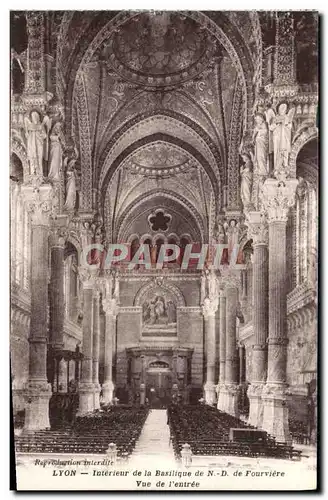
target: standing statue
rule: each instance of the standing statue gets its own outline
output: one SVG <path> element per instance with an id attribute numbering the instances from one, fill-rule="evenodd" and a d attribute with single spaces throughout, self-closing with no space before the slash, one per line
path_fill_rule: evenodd
<path id="1" fill-rule="evenodd" d="M 228 252 L 229 264 L 231 260 L 231 255 L 233 251 L 238 251 L 239 239 L 239 225 L 235 219 L 231 219 L 227 228 L 228 248 Z"/>
<path id="2" fill-rule="evenodd" d="M 108 277 L 105 284 L 106 298 L 111 299 L 112 299 L 113 293 L 113 272 L 112 269 L 109 273 Z"/>
<path id="3" fill-rule="evenodd" d="M 208 281 L 209 297 L 212 300 L 217 299 L 219 295 L 219 284 L 218 279 L 216 275 L 215 269 L 211 269 L 211 270 L 208 277 Z"/>
<path id="4" fill-rule="evenodd" d="M 39 177 L 43 177 L 43 160 L 48 160 L 48 135 L 51 125 L 51 119 L 46 115 L 41 123 L 40 114 L 36 111 L 32 111 L 30 115 L 31 121 L 28 117 L 24 117 L 25 132 L 27 143 L 27 155 L 30 166 L 30 175 L 36 175 Z"/>
<path id="5" fill-rule="evenodd" d="M 71 159 L 67 165 L 67 169 L 66 176 L 67 174 L 66 188 L 66 199 L 64 207 L 65 210 L 71 211 L 75 209 L 76 201 L 76 180 L 75 167 L 76 159 Z M 67 159 L 65 159 L 65 162 L 67 163 Z"/>
<path id="6" fill-rule="evenodd" d="M 272 138 L 274 158 L 274 169 L 275 173 L 279 172 L 282 170 L 287 170 L 288 166 L 289 157 L 291 150 L 291 139 L 292 123 L 295 112 L 295 108 L 291 108 L 287 114 L 287 103 L 281 103 L 278 107 L 278 114 L 276 115 L 273 109 L 269 109 L 266 114 L 269 125 L 270 135 L 272 132 Z"/>
<path id="7" fill-rule="evenodd" d="M 241 186 L 240 193 L 242 204 L 245 209 L 251 202 L 252 185 L 253 179 L 253 165 L 250 156 L 247 154 L 241 154 L 241 157 L 244 162 L 244 166 L 242 166 L 240 170 L 241 180 Z"/>
<path id="8" fill-rule="evenodd" d="M 208 284 L 209 270 L 207 269 L 205 269 L 202 274 L 201 279 L 201 295 L 200 299 L 201 305 L 203 305 L 205 300 L 208 296 Z"/>
<path id="9" fill-rule="evenodd" d="M 115 270 L 114 275 L 114 289 L 113 296 L 114 298 L 117 302 L 119 305 L 119 290 L 120 286 L 119 277 L 117 270 Z"/>
<path id="10" fill-rule="evenodd" d="M 224 244 L 225 242 L 225 231 L 223 225 L 219 222 L 217 222 L 214 229 L 213 234 L 214 244 Z"/>
<path id="11" fill-rule="evenodd" d="M 267 177 L 269 174 L 269 137 L 268 126 L 265 119 L 264 115 L 258 113 L 255 116 L 255 126 L 253 134 L 253 138 L 255 150 L 254 155 L 255 162 L 254 167 L 255 173 L 259 176 Z"/>
<path id="12" fill-rule="evenodd" d="M 167 304 L 167 310 L 168 322 L 169 324 L 176 323 L 177 319 L 176 318 L 176 308 L 174 302 L 170 300 Z"/>
<path id="13" fill-rule="evenodd" d="M 63 138 L 61 130 L 61 123 L 57 122 L 53 127 L 50 134 L 49 138 L 50 142 L 49 167 L 48 179 L 55 182 L 60 180 L 60 175 L 62 168 L 62 160 L 63 150 L 62 146 Z"/>

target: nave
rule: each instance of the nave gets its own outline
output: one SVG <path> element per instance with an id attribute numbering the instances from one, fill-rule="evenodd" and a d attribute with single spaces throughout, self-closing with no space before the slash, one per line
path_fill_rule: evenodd
<path id="1" fill-rule="evenodd" d="M 286 444 L 277 442 L 274 438 L 235 417 L 211 407 L 203 405 L 180 405 L 174 404 L 165 409 L 157 409 L 125 407 L 109 407 L 82 417 L 77 417 L 74 423 L 65 427 L 58 426 L 51 430 L 23 433 L 16 437 L 16 452 L 21 453 L 54 453 L 69 454 L 75 457 L 81 454 L 97 454 L 115 456 L 114 462 L 126 463 L 130 460 L 131 464 L 142 461 L 149 463 L 153 460 L 168 462 L 184 463 L 183 457 L 187 454 L 191 465 L 192 457 L 230 456 L 301 460 L 301 452 Z"/>

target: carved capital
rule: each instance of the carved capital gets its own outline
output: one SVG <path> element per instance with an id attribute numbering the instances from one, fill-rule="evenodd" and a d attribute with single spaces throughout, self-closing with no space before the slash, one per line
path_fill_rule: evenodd
<path id="1" fill-rule="evenodd" d="M 207 296 L 204 300 L 204 303 L 202 309 L 203 314 L 206 319 L 210 317 L 216 316 L 215 315 L 215 314 L 218 308 L 218 298 L 214 299 L 209 299 Z"/>
<path id="2" fill-rule="evenodd" d="M 53 247 L 57 247 L 64 248 L 68 235 L 68 227 L 67 229 L 68 220 L 67 216 L 60 216 L 55 219 L 50 231 L 50 246 Z"/>
<path id="3" fill-rule="evenodd" d="M 265 215 L 258 212 L 249 212 L 247 215 L 246 222 L 245 222 L 247 226 L 248 238 L 253 239 L 253 246 L 260 245 L 268 245 L 268 226 L 267 221 Z"/>
<path id="4" fill-rule="evenodd" d="M 289 179 L 285 181 L 280 181 L 273 179 L 267 179 L 262 187 L 261 194 L 261 198 L 263 205 L 264 212 L 266 213 L 269 224 L 275 222 L 287 222 L 289 209 L 295 204 L 295 198 L 296 188 L 298 184 L 298 179 Z"/>
<path id="5" fill-rule="evenodd" d="M 80 265 L 79 270 L 79 279 L 81 280 L 84 289 L 93 289 L 97 287 L 97 271 L 90 270 L 89 268 L 86 268 Z"/>
<path id="6" fill-rule="evenodd" d="M 36 226 L 49 226 L 50 219 L 54 214 L 54 202 L 53 191 L 52 186 L 44 184 L 38 188 L 35 188 L 31 186 L 23 186 L 21 191 L 23 196 L 26 209 L 30 216 L 32 224 Z"/>
<path id="7" fill-rule="evenodd" d="M 118 309 L 116 300 L 107 297 L 102 299 L 102 304 L 104 311 L 106 315 L 110 315 L 114 317 L 116 317 L 118 313 Z"/>

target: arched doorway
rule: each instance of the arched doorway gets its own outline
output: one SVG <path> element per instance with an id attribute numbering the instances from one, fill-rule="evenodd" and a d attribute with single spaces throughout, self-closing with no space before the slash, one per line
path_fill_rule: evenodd
<path id="1" fill-rule="evenodd" d="M 169 404 L 171 400 L 172 388 L 172 373 L 168 363 L 161 361 L 157 361 L 150 363 L 146 373 L 146 385 L 147 389 L 146 394 L 149 404 L 151 408 L 166 408 Z"/>

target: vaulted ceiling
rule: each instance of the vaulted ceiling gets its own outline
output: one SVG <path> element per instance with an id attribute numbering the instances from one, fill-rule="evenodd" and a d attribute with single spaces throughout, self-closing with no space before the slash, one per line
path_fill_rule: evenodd
<path id="1" fill-rule="evenodd" d="M 141 213 L 146 214 L 158 204 L 164 209 L 171 207 L 172 222 L 182 232 L 195 227 L 195 238 L 206 239 L 214 225 L 216 217 L 227 204 L 236 210 L 240 209 L 239 188 L 239 147 L 245 126 L 250 123 L 254 96 L 254 76 L 261 62 L 261 30 L 258 14 L 250 12 L 234 12 L 158 11 L 55 11 L 46 15 L 47 32 L 45 53 L 52 57 L 55 70 L 51 80 L 53 94 L 63 108 L 64 128 L 67 143 L 74 144 L 80 154 L 76 167 L 80 169 L 79 202 L 80 210 L 87 212 L 97 211 L 105 222 L 108 240 L 124 237 L 131 220 L 137 221 Z M 24 47 L 24 40 L 13 40 Z"/>

